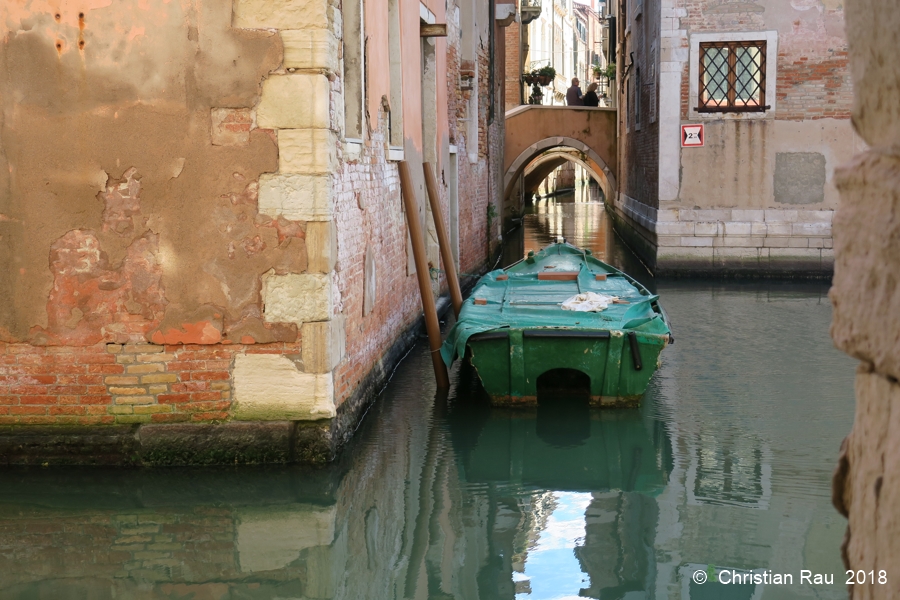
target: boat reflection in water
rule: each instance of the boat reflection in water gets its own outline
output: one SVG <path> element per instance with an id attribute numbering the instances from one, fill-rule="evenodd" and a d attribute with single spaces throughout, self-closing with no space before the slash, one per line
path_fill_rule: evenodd
<path id="1" fill-rule="evenodd" d="M 662 423 L 646 417 L 639 409 L 598 411 L 589 409 L 584 398 L 543 398 L 536 409 L 501 409 L 462 396 L 452 403 L 448 417 L 461 483 L 468 489 L 468 513 L 488 513 L 489 558 L 482 581 L 492 581 L 499 587 L 483 591 L 480 597 L 557 598 L 569 597 L 620 598 L 629 591 L 645 592 L 655 584 L 653 546 L 658 513 L 654 497 L 663 491 L 672 468 L 671 446 Z"/>

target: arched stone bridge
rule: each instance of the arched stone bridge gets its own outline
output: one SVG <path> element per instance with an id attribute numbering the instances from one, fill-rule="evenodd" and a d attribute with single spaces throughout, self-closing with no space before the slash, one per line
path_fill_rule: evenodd
<path id="1" fill-rule="evenodd" d="M 541 171 L 551 170 L 566 160 L 573 161 L 587 169 L 598 182 L 607 198 L 613 198 L 617 188 L 615 176 L 617 163 L 616 134 L 616 108 L 604 108 L 539 106 L 526 105 L 514 108 L 506 113 L 504 165 L 504 197 L 508 197 L 521 175 L 533 173 L 538 176 Z"/>

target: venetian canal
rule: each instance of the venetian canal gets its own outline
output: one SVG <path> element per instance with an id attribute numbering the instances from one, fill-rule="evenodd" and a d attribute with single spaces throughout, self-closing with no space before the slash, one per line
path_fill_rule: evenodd
<path id="1" fill-rule="evenodd" d="M 660 368 L 639 410 L 591 410 L 573 403 L 540 406 L 536 411 L 491 409 L 481 398 L 472 373 L 455 365 L 449 397 L 436 395 L 426 343 L 420 342 L 406 358 L 337 463 L 322 469 L 291 467 L 147 470 L 41 469 L 0 471 L 0 597 L 7 599 L 70 598 L 343 598 L 557 599 L 562 598 L 841 598 L 847 595 L 839 549 L 846 524 L 830 504 L 830 479 L 840 442 L 852 426 L 854 361 L 834 349 L 828 334 L 831 310 L 823 283 L 650 281 L 608 228 L 602 204 L 582 194 L 536 202 L 509 246 L 513 256 L 562 235 L 635 275 L 658 292 L 674 326 L 677 343 L 663 351 Z M 729 585 L 692 582 L 696 570 L 793 574 L 794 585 Z M 802 569 L 835 576 L 832 586 L 799 583 Z"/>

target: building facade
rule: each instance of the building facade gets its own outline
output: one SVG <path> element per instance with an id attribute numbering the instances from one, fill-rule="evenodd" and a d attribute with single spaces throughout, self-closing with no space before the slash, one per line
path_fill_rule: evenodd
<path id="1" fill-rule="evenodd" d="M 327 460 L 333 457 L 415 335 L 421 308 L 398 181 L 398 160 L 410 163 L 421 221 L 431 225 L 421 163 L 434 167 L 458 266 L 467 273 L 485 269 L 498 243 L 499 223 L 490 217 L 499 201 L 503 136 L 503 99 L 501 26 L 515 18 L 515 6 L 474 1 L 357 0 L 338 3 L 327 0 L 243 0 L 214 4 L 149 0 L 136 9 L 118 4 L 81 8 L 9 2 L 0 7 L 0 61 L 9 66 L 0 79 L 3 126 L 0 149 L 0 423 L 0 462 L 28 462 L 64 439 L 47 461 L 153 463 Z M 426 226 L 429 261 L 441 265 L 433 225 Z"/>
<path id="2" fill-rule="evenodd" d="M 854 135 L 850 121 L 852 96 L 842 3 L 708 0 L 684 3 L 671 0 L 620 0 L 618 10 L 618 70 L 620 110 L 619 137 L 619 193 L 611 209 L 619 230 L 646 262 L 660 274 L 751 273 L 829 276 L 833 263 L 831 224 L 838 197 L 832 177 L 834 167 L 848 159 L 863 143 Z"/>
<path id="3" fill-rule="evenodd" d="M 506 110 L 528 103 L 565 106 L 565 96 L 573 78 L 579 78 L 583 92 L 589 83 L 594 80 L 593 65 L 602 62 L 602 38 L 604 31 L 601 21 L 604 4 L 580 3 L 574 0 L 522 0 L 520 10 L 521 20 L 506 30 Z M 542 98 L 532 98 L 533 87 L 524 83 L 521 74 L 547 66 L 554 67 L 557 77 L 547 86 L 541 86 Z"/>

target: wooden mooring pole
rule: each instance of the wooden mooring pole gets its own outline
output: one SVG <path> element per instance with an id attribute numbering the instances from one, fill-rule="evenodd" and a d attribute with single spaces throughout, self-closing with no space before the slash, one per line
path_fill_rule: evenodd
<path id="1" fill-rule="evenodd" d="M 414 257 L 418 281 L 430 347 L 437 385 L 439 389 L 449 388 L 449 379 L 447 369 L 440 355 L 441 341 L 440 327 L 430 279 L 423 234 L 419 218 L 419 213 L 409 167 L 407 161 L 400 161 L 399 170 L 401 190 Z"/>
<path id="2" fill-rule="evenodd" d="M 438 189 L 436 179 L 432 165 L 426 162 L 423 166 L 427 191 L 439 244 L 441 257 L 444 265 L 444 270 L 447 276 L 449 291 L 455 316 L 459 318 L 463 302 L 458 278 L 448 235 L 444 225 L 442 211 L 438 194 Z"/>

